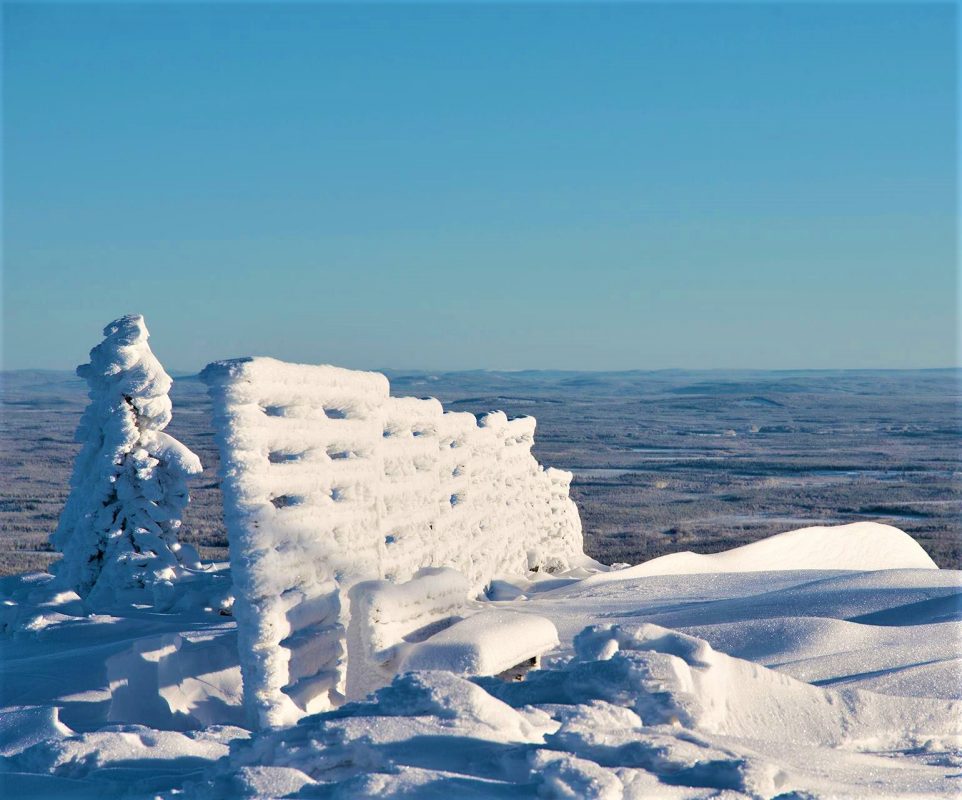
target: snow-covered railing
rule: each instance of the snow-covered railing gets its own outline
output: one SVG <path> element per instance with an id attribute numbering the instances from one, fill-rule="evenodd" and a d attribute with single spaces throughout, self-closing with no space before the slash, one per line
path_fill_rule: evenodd
<path id="1" fill-rule="evenodd" d="M 362 580 L 407 581 L 422 567 L 451 567 L 466 576 L 469 590 L 477 593 L 495 576 L 564 569 L 584 561 L 578 510 L 568 496 L 571 473 L 541 467 L 531 454 L 535 422 L 531 417 L 511 421 L 499 411 L 476 420 L 470 413 L 445 413 L 436 399 L 390 398 L 388 380 L 381 374 L 255 358 L 213 363 L 202 372 L 213 402 L 235 594 L 245 701 L 255 723 L 278 726 L 341 702 L 346 678 L 345 630 L 349 616 L 347 589 Z"/>

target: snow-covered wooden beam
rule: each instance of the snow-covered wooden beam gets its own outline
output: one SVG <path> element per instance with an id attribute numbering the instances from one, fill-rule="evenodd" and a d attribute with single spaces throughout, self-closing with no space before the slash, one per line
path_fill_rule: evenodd
<path id="1" fill-rule="evenodd" d="M 436 399 L 392 398 L 384 375 L 332 367 L 289 364 L 266 357 L 213 363 L 202 372 L 213 402 L 238 623 L 245 698 L 253 722 L 262 726 L 282 725 L 340 703 L 345 687 L 348 589 L 362 579 L 409 580 L 421 567 L 452 567 L 465 575 L 472 591 L 478 592 L 495 576 L 566 569 L 584 561 L 580 516 L 568 495 L 571 473 L 541 467 L 531 454 L 535 424 L 533 417 L 510 420 L 499 411 L 477 420 L 469 413 L 445 413 Z"/>

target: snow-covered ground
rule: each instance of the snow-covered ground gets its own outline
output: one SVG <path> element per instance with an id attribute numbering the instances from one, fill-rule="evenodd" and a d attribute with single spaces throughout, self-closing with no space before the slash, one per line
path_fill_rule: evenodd
<path id="1" fill-rule="evenodd" d="M 50 591 L 46 576 L 18 576 L 0 581 L 4 632 L 0 641 L 0 796 L 5 798 L 148 797 L 236 798 L 245 797 L 783 797 L 957 797 L 962 791 L 962 572 L 935 569 L 915 543 L 893 528 L 866 524 L 845 529 L 797 531 L 712 558 L 672 556 L 620 571 L 495 581 L 482 605 L 497 620 L 500 613 L 533 614 L 553 622 L 561 642 L 523 682 L 429 670 L 404 673 L 370 699 L 302 719 L 296 726 L 253 733 L 244 728 L 234 620 L 211 610 L 160 614 L 143 607 L 118 616 L 88 615 L 72 593 Z M 224 568 L 195 580 L 199 597 L 229 580 Z M 875 571 L 856 571 L 853 559 L 870 557 Z"/>

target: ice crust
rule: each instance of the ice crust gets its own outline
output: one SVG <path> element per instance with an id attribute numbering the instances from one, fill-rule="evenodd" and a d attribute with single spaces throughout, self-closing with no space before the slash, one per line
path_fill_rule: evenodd
<path id="1" fill-rule="evenodd" d="M 148 346 L 149 333 L 141 315 L 127 315 L 104 328 L 105 340 L 90 352 L 90 362 L 77 368 L 77 374 L 88 382 L 90 400 L 75 434 L 83 446 L 76 460 L 70 484 L 71 491 L 50 542 L 64 556 L 54 567 L 59 585 L 75 590 L 91 608 L 104 609 L 139 601 L 162 606 L 176 599 L 171 587 L 190 570 L 201 567 L 195 549 L 177 540 L 182 514 L 189 500 L 186 479 L 202 471 L 200 460 L 192 451 L 163 431 L 171 420 L 171 404 L 168 394 L 172 381 Z"/>
<path id="2" fill-rule="evenodd" d="M 466 576 L 469 591 L 477 593 L 496 576 L 562 570 L 585 562 L 579 513 L 568 495 L 571 473 L 541 467 L 531 454 L 535 425 L 533 417 L 510 420 L 500 411 L 476 419 L 468 413 L 445 413 L 437 400 L 390 396 L 385 376 L 333 367 L 290 364 L 264 357 L 212 363 L 201 373 L 212 397 L 216 436 L 221 455 L 226 524 L 229 536 L 246 701 L 252 720 L 265 727 L 289 724 L 305 714 L 328 709 L 343 701 L 347 675 L 345 633 L 350 617 L 348 590 L 357 582 L 376 579 L 404 582 L 426 567 L 451 567 Z"/>

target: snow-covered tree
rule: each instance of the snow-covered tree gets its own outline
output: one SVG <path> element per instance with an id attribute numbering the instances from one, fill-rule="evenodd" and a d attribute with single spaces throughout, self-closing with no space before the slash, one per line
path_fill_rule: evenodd
<path id="1" fill-rule="evenodd" d="M 171 420 L 170 377 L 148 347 L 148 332 L 142 315 L 127 315 L 104 328 L 105 340 L 90 352 L 90 363 L 77 367 L 77 374 L 88 382 L 90 399 L 74 438 L 83 444 L 72 473 L 71 491 L 51 542 L 64 556 L 54 567 L 57 583 L 72 588 L 94 608 L 135 601 L 152 602 L 160 589 L 168 588 L 188 570 L 200 567 L 196 549 L 177 540 L 182 514 L 189 500 L 186 479 L 203 470 L 198 456 L 163 430 Z"/>

